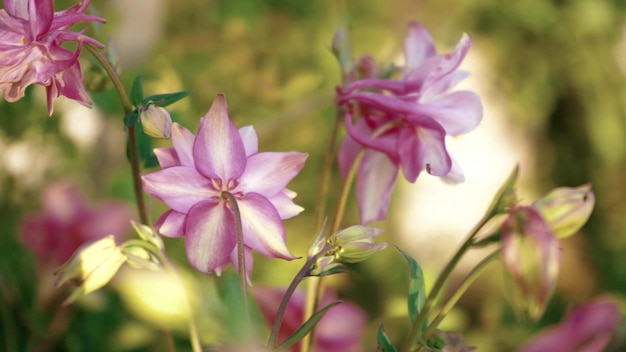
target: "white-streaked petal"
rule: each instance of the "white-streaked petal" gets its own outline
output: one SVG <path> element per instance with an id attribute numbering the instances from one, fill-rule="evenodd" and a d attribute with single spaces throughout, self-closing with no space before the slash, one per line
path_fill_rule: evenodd
<path id="1" fill-rule="evenodd" d="M 244 237 L 244 243 L 248 246 L 265 256 L 270 258 L 295 259 L 286 246 L 285 239 L 285 229 L 278 213 L 270 201 L 261 195 L 254 193 L 249 193 L 237 201 L 241 214 Z"/>
<path id="2" fill-rule="evenodd" d="M 161 235 L 169 237 L 180 237 L 184 236 L 185 224 L 187 214 L 178 212 L 173 210 L 169 210 L 160 216 L 154 224 L 154 227 Z"/>
<path id="3" fill-rule="evenodd" d="M 278 212 L 281 219 L 287 219 L 295 216 L 302 212 L 304 208 L 298 205 L 293 202 L 293 198 L 295 197 L 295 192 L 286 189 L 272 197 L 269 198 L 269 200 Z"/>
<path id="4" fill-rule="evenodd" d="M 244 145 L 246 156 L 248 157 L 254 154 L 258 153 L 258 137 L 255 130 L 253 126 L 245 126 L 240 128 L 239 129 L 239 133 L 241 137 L 242 141 Z"/>
<path id="5" fill-rule="evenodd" d="M 154 152 L 161 167 L 163 169 L 175 166 L 181 166 L 180 161 L 174 148 L 154 148 Z"/>
<path id="6" fill-rule="evenodd" d="M 190 263 L 194 268 L 202 272 L 209 273 L 221 266 L 227 261 L 236 244 L 236 240 L 235 221 L 231 210 L 227 208 L 224 202 L 215 203 L 207 202 L 202 202 L 194 206 L 189 212 L 185 228 L 185 244 L 187 256 Z"/>
<path id="7" fill-rule="evenodd" d="M 216 179 L 220 179 L 224 182 L 238 179 L 244 172 L 246 165 L 246 152 L 239 132 L 229 118 L 227 104 L 224 95 L 218 93 L 210 109 L 200 122 L 200 126 L 198 131 L 198 135 L 194 144 L 193 153 L 195 164 L 200 173 L 209 178 Z"/>
<path id="8" fill-rule="evenodd" d="M 198 173 L 195 169 L 182 166 L 176 166 L 152 173 L 142 177 L 144 190 L 149 194 L 161 200 L 172 209 L 184 213 L 188 213 L 190 208 L 199 202 L 211 199 L 216 196 L 216 192 L 209 187 L 211 181 Z"/>
<path id="9" fill-rule="evenodd" d="M 253 155 L 248 158 L 246 169 L 242 176 L 240 177 L 237 189 L 245 193 L 252 192 L 258 193 L 266 197 L 271 197 L 275 195 L 285 188 L 288 183 L 299 173 L 304 166 L 305 161 L 308 156 L 307 154 L 295 152 L 266 152 Z"/>
<path id="10" fill-rule="evenodd" d="M 359 207 L 362 224 L 366 224 L 372 221 L 382 220 L 386 217 L 391 195 L 398 173 L 398 167 L 384 154 L 376 151 L 368 150 L 365 154 L 360 165 L 357 178 L 357 199 Z"/>
<path id="11" fill-rule="evenodd" d="M 435 50 L 432 37 L 425 27 L 419 23 L 415 22 L 412 22 L 409 27 L 409 33 L 406 38 L 404 43 L 406 66 L 409 70 L 417 67 L 427 58 L 435 54 Z"/>
<path id="12" fill-rule="evenodd" d="M 171 137 L 172 143 L 177 155 L 181 165 L 185 166 L 194 167 L 193 150 L 193 146 L 196 138 L 194 134 L 190 131 L 181 125 L 177 123 L 172 124 L 171 132 L 172 136 Z"/>

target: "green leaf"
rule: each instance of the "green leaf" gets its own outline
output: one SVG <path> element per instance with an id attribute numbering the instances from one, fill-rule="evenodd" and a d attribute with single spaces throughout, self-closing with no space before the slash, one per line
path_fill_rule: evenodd
<path id="1" fill-rule="evenodd" d="M 385 333 L 383 328 L 383 324 L 381 323 L 378 330 L 377 337 L 377 341 L 378 343 L 377 348 L 377 352 L 397 352 L 397 348 L 393 345 L 389 338 Z"/>
<path id="2" fill-rule="evenodd" d="M 143 95 L 144 95 L 141 79 L 141 75 L 137 75 L 135 79 L 132 86 L 130 94 L 131 104 L 132 102 L 133 106 L 137 107 L 141 105 L 144 99 Z"/>
<path id="3" fill-rule="evenodd" d="M 132 126 L 136 124 L 139 118 L 139 115 L 136 109 L 134 111 L 124 116 L 123 123 L 124 121 L 124 130 L 126 131 Z"/>
<path id="4" fill-rule="evenodd" d="M 275 351 L 283 351 L 295 343 L 300 340 L 309 333 L 324 315 L 327 311 L 338 304 L 342 303 L 342 301 L 336 301 L 324 307 L 324 308 L 314 314 L 295 332 L 280 345 L 276 347 Z"/>
<path id="5" fill-rule="evenodd" d="M 153 95 L 143 99 L 142 105 L 146 105 L 150 102 L 154 102 L 158 106 L 164 107 L 174 103 L 182 99 L 191 94 L 191 91 L 182 91 L 180 92 L 173 93 L 159 94 Z"/>
<path id="6" fill-rule="evenodd" d="M 408 309 L 411 322 L 415 321 L 425 303 L 426 295 L 425 285 L 423 272 L 420 266 L 415 259 L 397 247 L 396 247 L 403 255 L 409 264 L 410 272 L 410 278 L 408 302 Z M 428 321 L 424 320 L 424 324 L 422 328 L 422 331 L 426 329 Z"/>

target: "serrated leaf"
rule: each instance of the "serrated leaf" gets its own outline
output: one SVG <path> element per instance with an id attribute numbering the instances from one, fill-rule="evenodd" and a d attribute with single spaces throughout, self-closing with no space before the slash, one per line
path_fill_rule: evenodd
<path id="1" fill-rule="evenodd" d="M 377 335 L 377 352 L 397 352 L 397 348 L 393 345 L 389 338 L 385 333 L 384 331 L 383 324 L 381 323 L 378 330 Z"/>
<path id="2" fill-rule="evenodd" d="M 123 123 L 124 121 L 124 130 L 126 131 L 131 127 L 138 123 L 139 116 L 138 112 L 136 110 L 124 116 Z"/>
<path id="3" fill-rule="evenodd" d="M 161 94 L 152 95 L 144 99 L 142 103 L 144 105 L 150 102 L 154 102 L 157 106 L 164 107 L 174 103 L 182 99 L 191 94 L 191 91 L 181 91 L 181 92 Z"/>
<path id="4" fill-rule="evenodd" d="M 139 76 L 136 76 L 131 89 L 130 96 L 131 102 L 133 106 L 137 107 L 141 105 L 144 99 L 143 94 L 144 96 L 143 88 L 141 80 L 141 75 L 137 75 Z"/>
<path id="5" fill-rule="evenodd" d="M 276 347 L 275 351 L 283 351 L 295 343 L 300 340 L 310 332 L 324 315 L 327 311 L 338 304 L 342 303 L 342 301 L 336 301 L 326 306 L 314 314 L 297 330 L 280 345 Z"/>
<path id="6" fill-rule="evenodd" d="M 416 260 L 396 246 L 396 248 L 403 254 L 409 265 L 410 273 L 408 304 L 409 315 L 411 322 L 415 321 L 425 303 L 426 295 L 424 276 L 421 267 Z M 427 322 L 425 319 L 422 329 L 423 331 L 427 326 Z"/>

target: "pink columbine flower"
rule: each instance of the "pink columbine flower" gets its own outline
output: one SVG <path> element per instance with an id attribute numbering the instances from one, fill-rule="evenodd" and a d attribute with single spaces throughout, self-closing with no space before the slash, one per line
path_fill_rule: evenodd
<path id="1" fill-rule="evenodd" d="M 541 317 L 555 288 L 560 266 L 560 249 L 558 240 L 549 224 L 541 215 L 539 211 L 530 206 L 521 206 L 511 210 L 509 215 L 502 225 L 501 229 L 502 237 L 502 258 L 505 267 L 513 279 L 517 290 L 517 298 L 523 310 L 531 319 L 536 320 Z"/>
<path id="2" fill-rule="evenodd" d="M 246 254 L 246 269 L 251 270 L 251 248 L 270 258 L 295 259 L 285 245 L 285 231 L 282 220 L 295 216 L 303 210 L 292 201 L 296 193 L 285 188 L 288 183 L 303 167 L 307 154 L 292 152 L 271 152 L 259 153 L 257 134 L 250 125 L 237 130 L 228 115 L 226 99 L 221 93 L 216 98 L 208 113 L 201 119 L 197 137 L 179 124 L 173 123 L 171 136 L 173 148 L 155 149 L 162 170 L 143 176 L 144 189 L 151 195 L 161 200 L 171 208 L 159 218 L 155 224 L 161 234 L 171 237 L 184 236 L 187 256 L 192 266 L 202 272 L 220 274 L 229 261 L 237 268 L 235 215 L 224 197 L 224 192 L 228 192 L 236 197 L 241 216 Z"/>
<path id="3" fill-rule="evenodd" d="M 43 208 L 40 214 L 25 216 L 20 225 L 20 238 L 25 247 L 34 253 L 41 267 L 55 267 L 69 259 L 76 249 L 86 242 L 99 239 L 108 235 L 113 235 L 119 240 L 123 239 L 128 233 L 131 227 L 130 220 L 133 214 L 127 204 L 117 201 L 107 201 L 92 207 L 88 206 L 77 188 L 73 184 L 62 182 L 50 186 L 44 190 L 42 198 Z"/>
<path id="4" fill-rule="evenodd" d="M 54 99 L 61 95 L 77 101 L 90 108 L 91 102 L 82 84 L 83 77 L 78 58 L 83 42 L 103 47 L 99 42 L 82 34 L 70 31 L 70 27 L 80 22 L 106 22 L 101 18 L 84 14 L 89 4 L 89 0 L 80 3 L 66 10 L 54 12 L 53 0 L 4 0 L 4 9 L 0 10 L 0 89 L 4 94 L 5 101 L 13 102 L 23 98 L 26 87 L 32 84 L 38 84 L 46 86 L 48 111 L 52 115 Z M 75 53 L 61 46 L 66 42 L 78 42 Z"/>
<path id="5" fill-rule="evenodd" d="M 361 308 L 350 302 L 345 301 L 326 312 L 316 327 L 314 346 L 312 350 L 318 352 L 358 352 L 363 351 L 362 341 L 367 321 L 367 316 Z M 296 290 L 292 296 L 285 313 L 277 342 L 280 344 L 290 336 L 303 324 L 306 296 L 303 291 Z M 252 291 L 261 312 L 269 324 L 273 324 L 278 308 L 286 289 L 255 286 Z M 325 306 L 337 300 L 336 295 L 328 288 L 322 298 L 320 308 Z M 299 351 L 300 341 L 291 347 L 288 351 Z"/>
<path id="6" fill-rule="evenodd" d="M 470 48 L 471 40 L 466 34 L 462 37 L 453 52 L 444 55 L 436 53 L 431 36 L 420 23 L 410 23 L 409 34 L 405 40 L 405 54 L 406 64 L 401 70 L 403 75 L 401 79 L 366 78 L 349 83 L 345 88 L 338 88 L 337 104 L 349 107 L 345 119 L 348 133 L 339 152 L 340 169 L 343 175 L 347 174 L 361 148 L 367 148 L 358 170 L 357 195 L 362 223 L 385 219 L 390 197 L 400 167 L 409 182 L 415 182 L 422 170 L 436 176 L 443 176 L 450 181 L 457 182 L 463 179 L 460 168 L 449 155 L 445 143 L 445 136 L 457 136 L 473 130 L 482 119 L 482 106 L 479 98 L 475 93 L 467 91 L 450 91 L 453 87 L 467 76 L 467 72 L 457 70 Z M 353 121 L 354 112 L 359 114 L 357 120 Z"/>
<path id="7" fill-rule="evenodd" d="M 561 323 L 547 328 L 540 332 L 521 348 L 517 352 L 544 352 L 561 351 L 598 352 L 605 351 L 618 327 L 622 318 L 619 305 L 609 296 L 599 298 L 571 311 Z"/>

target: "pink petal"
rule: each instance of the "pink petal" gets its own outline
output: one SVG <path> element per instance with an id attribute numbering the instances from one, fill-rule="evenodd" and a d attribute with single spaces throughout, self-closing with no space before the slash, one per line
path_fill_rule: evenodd
<path id="1" fill-rule="evenodd" d="M 451 54 L 442 55 L 435 70 L 431 70 L 430 74 L 424 83 L 424 85 L 428 85 L 444 76 L 449 74 L 456 70 L 460 65 L 469 51 L 471 46 L 471 39 L 466 33 L 462 37 Z"/>
<path id="2" fill-rule="evenodd" d="M 469 76 L 470 73 L 467 71 L 454 71 L 429 85 L 424 87 L 421 91 L 419 101 L 423 103 L 426 103 L 436 99 L 439 96 L 446 93 L 451 90 L 460 82 Z"/>
<path id="3" fill-rule="evenodd" d="M 466 133 L 474 129 L 481 121 L 483 112 L 481 100 L 475 93 L 467 91 L 457 91 L 439 97 L 425 104 L 420 104 L 415 110 L 421 114 L 429 116 L 442 126 L 448 135 L 454 136 Z"/>
<path id="4" fill-rule="evenodd" d="M 445 133 L 442 128 L 434 123 L 431 123 L 427 128 L 417 127 L 407 128 L 403 129 L 398 140 L 398 154 L 399 152 L 403 173 L 409 182 L 415 182 L 420 172 L 425 169 L 430 174 L 436 176 L 442 176 L 447 175 L 450 171 L 452 166 L 452 162 L 445 146 Z"/>
<path id="5" fill-rule="evenodd" d="M 29 7 L 34 7 L 34 2 L 31 0 L 24 1 L 22 0 L 4 0 L 4 8 L 7 12 L 9 14 L 14 17 L 17 17 L 24 20 L 28 20 L 29 12 Z"/>
<path id="6" fill-rule="evenodd" d="M 353 139 L 350 134 L 346 134 L 339 149 L 337 158 L 338 158 L 339 169 L 342 177 L 345 179 L 355 160 L 362 146 Z M 362 120 L 360 119 L 357 123 Z"/>
<path id="7" fill-rule="evenodd" d="M 376 138 L 372 138 L 371 135 L 376 131 L 372 131 L 370 127 L 366 125 L 366 122 L 362 119 L 357 120 L 357 126 L 352 125 L 351 115 L 346 113 L 345 120 L 346 128 L 351 137 L 360 144 L 371 149 L 384 153 L 394 160 L 398 158 L 396 147 L 396 139 L 394 135 L 389 135 L 396 132 L 392 130 Z"/>
<path id="8" fill-rule="evenodd" d="M 254 193 L 249 193 L 237 201 L 241 214 L 244 237 L 244 243 L 248 246 L 265 256 L 271 258 L 279 258 L 291 260 L 295 258 L 290 252 L 286 246 L 285 239 L 285 229 L 278 213 L 270 201 L 261 195 Z"/>
<path id="9" fill-rule="evenodd" d="M 196 170 L 192 168 L 181 166 L 176 166 L 165 169 L 146 175 L 142 177 L 144 190 L 149 194 L 161 200 L 171 208 L 179 212 L 186 213 L 198 202 L 214 199 L 217 195 L 216 191 L 211 189 L 211 181 L 200 174 Z"/>
<path id="10" fill-rule="evenodd" d="M 449 173 L 447 175 L 440 177 L 443 182 L 449 184 L 456 184 L 461 183 L 465 181 L 464 173 L 459 163 L 455 158 L 451 156 L 452 166 Z"/>
<path id="11" fill-rule="evenodd" d="M 172 144 L 180 161 L 180 166 L 185 166 L 194 167 L 194 160 L 193 153 L 194 143 L 196 138 L 194 134 L 190 131 L 184 127 L 177 123 L 173 123 L 171 128 L 172 136 Z"/>
<path id="12" fill-rule="evenodd" d="M 189 261 L 192 266 L 199 271 L 209 273 L 215 269 L 223 265 L 228 259 L 236 244 L 236 238 L 235 221 L 232 212 L 226 207 L 225 202 L 214 203 L 210 202 L 202 202 L 194 206 L 189 212 L 185 229 L 185 241 L 186 253 Z"/>
<path id="13" fill-rule="evenodd" d="M 244 172 L 246 165 L 246 155 L 244 146 L 240 134 L 231 121 L 228 116 L 227 104 L 224 95 L 218 94 L 213 103 L 210 109 L 201 121 L 193 152 L 196 167 L 200 173 L 209 178 L 216 179 L 220 179 L 224 182 L 238 179 Z"/>
<path id="14" fill-rule="evenodd" d="M 285 189 L 283 191 L 269 198 L 269 200 L 276 209 L 281 219 L 288 219 L 297 215 L 302 212 L 304 208 L 294 203 L 292 199 L 296 196 L 296 192 Z"/>
<path id="15" fill-rule="evenodd" d="M 54 7 L 53 0 L 28 0 L 28 8 L 29 20 L 32 39 L 39 39 L 39 37 L 47 32 L 51 25 L 54 13 Z"/>
<path id="16" fill-rule="evenodd" d="M 427 58 L 436 54 L 432 38 L 426 28 L 419 23 L 415 22 L 411 22 L 409 29 L 409 33 L 406 38 L 404 43 L 406 66 L 410 69 L 417 67 Z"/>
<path id="17" fill-rule="evenodd" d="M 252 155 L 248 159 L 245 172 L 239 179 L 239 183 L 237 190 L 245 193 L 252 192 L 258 193 L 267 197 L 271 197 L 275 195 L 285 188 L 288 183 L 301 171 L 308 156 L 307 154 L 295 152 L 265 152 Z"/>
<path id="18" fill-rule="evenodd" d="M 256 132 L 252 126 L 245 126 L 240 128 L 239 129 L 239 133 L 241 137 L 242 141 L 244 145 L 246 156 L 248 157 L 254 154 L 258 153 L 258 138 Z"/>
<path id="19" fill-rule="evenodd" d="M 176 152 L 174 148 L 155 148 L 154 151 L 156 157 L 162 169 L 177 166 L 181 166 L 181 163 Z"/>
<path id="20" fill-rule="evenodd" d="M 392 191 L 398 172 L 398 167 L 384 154 L 370 150 L 365 153 L 359 168 L 356 190 L 361 220 L 361 224 L 366 224 L 372 221 L 383 220 L 386 216 Z"/>
<path id="21" fill-rule="evenodd" d="M 184 236 L 185 226 L 187 214 L 178 212 L 173 210 L 169 210 L 160 216 L 154 224 L 154 228 L 162 235 L 169 237 L 180 237 Z"/>

